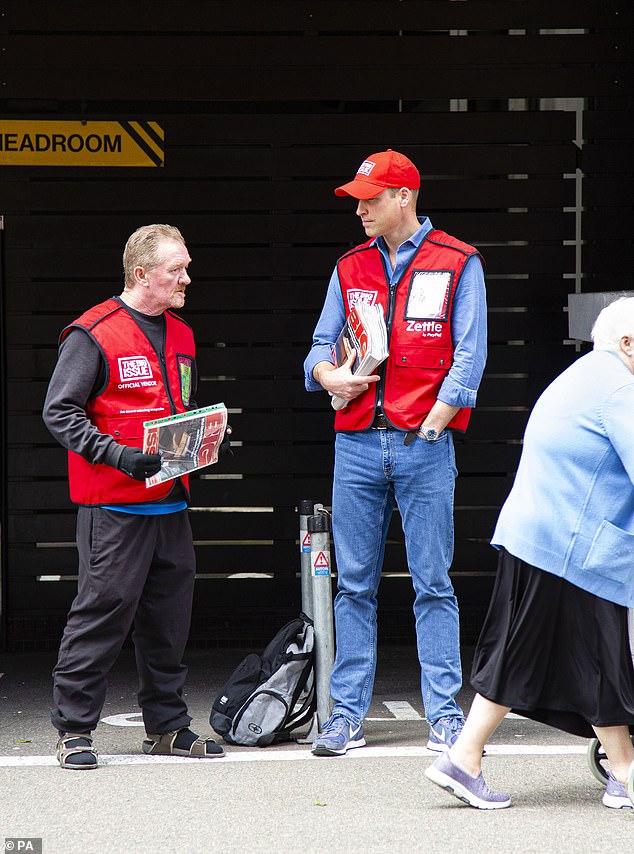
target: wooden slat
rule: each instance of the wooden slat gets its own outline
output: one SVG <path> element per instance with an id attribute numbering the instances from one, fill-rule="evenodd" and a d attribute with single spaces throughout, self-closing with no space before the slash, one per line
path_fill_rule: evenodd
<path id="1" fill-rule="evenodd" d="M 260 75 L 281 68 L 301 76 L 319 69 L 350 68 L 350 57 L 360 50 L 355 66 L 363 68 L 368 61 L 365 51 L 379 53 L 384 67 L 415 71 L 419 69 L 421 55 L 429 65 L 467 67 L 474 71 L 501 67 L 513 69 L 520 65 L 542 66 L 558 64 L 564 55 L 568 64 L 582 67 L 595 63 L 615 66 L 628 64 L 632 42 L 631 33 L 625 29 L 607 34 L 554 34 L 511 36 L 504 34 L 479 33 L 460 38 L 431 31 L 413 35 L 407 34 L 327 35 L 253 35 L 246 33 L 219 35 L 183 34 L 179 40 L 181 80 L 196 72 L 212 76 L 230 70 L 252 69 Z M 125 35 L 111 33 L 70 35 L 46 33 L 42 35 L 16 35 L 0 40 L 0 46 L 5 48 L 5 61 L 19 70 L 28 67 L 32 76 L 37 68 L 49 71 L 81 68 L 90 75 L 93 69 L 124 68 L 133 81 L 148 67 L 158 76 L 164 75 L 172 60 L 174 38 L 172 34 L 145 33 Z"/>
<path id="2" fill-rule="evenodd" d="M 202 74 L 199 68 L 181 63 L 178 76 L 174 74 L 172 64 L 161 67 L 140 67 L 131 74 L 129 69 L 113 66 L 105 74 L 103 68 L 84 68 L 79 76 L 74 66 L 34 69 L 19 65 L 9 66 L 3 74 L 4 96 L 14 99 L 42 98 L 55 99 L 62 90 L 69 100 L 92 98 L 96 100 L 115 100 L 125 88 L 128 98 L 135 100 L 179 100 L 185 87 L 190 100 L 243 100 L 246 92 L 251 100 L 266 100 L 275 92 L 278 101 L 302 101 L 309 87 L 313 98 L 321 100 L 419 100 L 421 90 L 416 68 L 390 68 L 390 74 L 376 75 L 376 65 L 346 67 L 344 75 L 339 67 L 305 67 L 303 75 L 292 69 L 220 68 Z M 532 65 L 530 75 L 523 66 L 509 65 L 496 68 L 480 66 L 477 76 L 469 66 L 445 67 L 434 83 L 434 95 L 439 98 L 479 98 L 484 91 L 491 98 L 527 97 L 536 98 L 551 90 L 553 75 L 552 67 Z M 562 97 L 598 96 L 619 97 L 622 88 L 631 85 L 632 73 L 630 67 L 604 64 L 594 68 L 589 64 L 569 67 L 559 66 L 557 70 L 557 96 Z M 372 78 L 372 88 L 368 87 L 368 78 Z M 458 53 L 454 62 L 460 62 Z"/>
<path id="3" fill-rule="evenodd" d="M 273 540 L 295 543 L 298 537 L 298 519 L 292 508 L 271 513 L 245 512 L 224 513 L 194 512 L 190 513 L 194 542 L 201 542 Z M 68 543 L 72 549 L 75 540 L 76 514 L 72 513 L 26 516 L 11 516 L 9 534 L 14 545 L 36 543 L 43 549 L 47 543 Z M 498 507 L 458 507 L 455 512 L 455 529 L 457 538 L 480 537 L 483 531 L 492 531 L 498 514 Z M 397 512 L 391 523 L 388 539 L 401 539 L 401 521 Z"/>
<path id="4" fill-rule="evenodd" d="M 246 472 L 242 480 L 202 480 L 193 477 L 192 488 L 192 507 L 218 506 L 241 507 L 261 506 L 295 507 L 300 500 L 310 498 L 325 504 L 330 504 L 332 467 L 317 474 L 298 477 L 256 477 Z M 41 482 L 23 480 L 9 484 L 9 512 L 17 514 L 30 512 L 45 513 L 74 512 L 68 496 L 68 487 L 65 470 L 60 464 L 58 480 L 46 480 L 44 489 Z M 484 473 L 480 474 L 460 473 L 456 486 L 456 504 L 471 505 L 492 505 L 501 506 L 512 484 L 512 477 L 507 474 Z"/>
<path id="5" fill-rule="evenodd" d="M 190 248 L 193 260 L 192 275 L 198 285 L 201 281 L 200 276 L 212 271 L 201 270 L 196 257 L 196 246 L 204 243 L 242 245 L 256 237 L 259 244 L 281 243 L 290 244 L 343 244 L 356 239 L 361 242 L 364 236 L 357 217 L 346 207 L 339 212 L 286 214 L 267 212 L 229 216 L 222 214 L 179 216 L 179 225 Z M 574 239 L 574 212 L 557 211 L 503 212 L 446 212 L 437 214 L 426 208 L 425 212 L 435 226 L 457 236 L 468 233 L 471 240 L 543 240 Z M 12 217 L 7 224 L 7 246 L 24 251 L 30 246 L 49 247 L 75 247 L 97 242 L 103 245 L 104 237 L 132 233 L 138 225 L 138 216 L 44 216 Z M 55 292 L 42 289 L 43 304 L 37 302 L 41 310 L 53 301 Z M 74 306 L 78 304 L 78 283 L 65 298 Z M 113 242 L 112 253 L 121 251 L 120 245 Z M 207 298 L 209 302 L 223 295 L 211 294 Z M 59 286 L 57 300 L 65 291 Z M 21 306 L 12 301 L 12 307 L 18 310 Z M 108 294 L 113 285 L 104 288 Z M 21 303 L 27 302 L 23 295 Z"/>
<path id="6" fill-rule="evenodd" d="M 288 358 L 277 365 L 279 371 L 262 363 L 257 375 L 264 376 L 280 374 L 292 377 L 303 376 L 302 364 L 309 347 L 317 317 L 316 311 L 309 314 L 251 315 L 202 315 L 194 320 L 196 328 L 206 329 L 211 342 L 200 347 L 200 373 L 215 375 L 222 373 L 215 358 L 219 344 L 231 346 L 248 343 L 251 338 L 256 345 L 294 344 L 293 352 L 297 354 L 295 359 Z M 538 312 L 529 311 L 523 307 L 491 310 L 488 317 L 489 341 L 493 344 L 519 339 L 546 341 L 553 332 L 561 340 L 567 337 L 564 327 L 564 298 L 559 303 Z M 56 318 L 24 315 L 12 318 L 11 334 L 7 336 L 13 361 L 20 361 L 22 351 L 17 348 L 32 345 L 46 346 L 50 364 L 55 355 L 52 347 L 64 325 L 71 322 L 71 316 Z M 231 365 L 231 357 L 227 356 L 227 367 L 233 378 L 237 372 L 237 365 Z M 281 386 L 279 400 L 288 400 Z M 267 349 L 260 349 L 260 354 L 267 358 Z"/>
<path id="7" fill-rule="evenodd" d="M 259 446 L 245 446 L 237 449 L 234 457 L 229 459 L 223 458 L 213 471 L 213 475 L 250 473 L 249 474 L 310 476 L 332 471 L 332 448 L 330 444 L 304 446 L 287 442 L 281 442 L 277 446 L 266 442 Z M 471 472 L 514 470 L 518 454 L 517 446 L 503 443 L 481 442 L 457 447 L 457 452 L 461 459 L 460 471 Z M 45 470 L 46 461 L 52 454 L 61 460 L 56 448 L 42 448 L 26 452 L 15 448 L 9 461 L 9 475 L 14 477 L 18 470 L 24 476 L 36 476 Z"/>
<path id="8" fill-rule="evenodd" d="M 277 276 L 314 276 L 317 272 L 328 278 L 338 256 L 344 249 L 334 253 L 330 247 L 253 247 L 247 251 L 237 248 L 216 247 L 212 248 L 201 247 L 196 251 L 197 265 L 213 271 L 215 275 L 236 278 L 251 276 L 261 280 Z M 110 268 L 115 271 L 116 256 L 112 252 L 83 247 L 74 249 L 33 249 L 27 252 L 9 248 L 6 252 L 7 265 L 11 272 L 11 278 L 52 278 L 62 279 L 64 269 L 73 270 L 75 276 L 90 275 L 96 269 Z M 574 247 L 555 243 L 551 245 L 519 246 L 479 246 L 487 265 L 487 272 L 497 274 L 510 273 L 517 274 L 535 272 L 574 272 Z M 267 333 L 260 341 L 270 338 Z"/>
<path id="9" fill-rule="evenodd" d="M 577 3 L 572 0 L 560 0 L 556 3 L 535 2 L 529 3 L 504 0 L 484 0 L 476 4 L 464 3 L 428 2 L 421 17 L 419 0 L 408 0 L 395 4 L 389 0 L 364 0 L 362 15 L 357 0 L 340 0 L 316 3 L 305 0 L 267 0 L 266 6 L 256 0 L 243 0 L 238 4 L 225 1 L 211 4 L 194 0 L 179 0 L 178 15 L 174 15 L 174 5 L 163 0 L 110 0 L 107 16 L 95 14 L 95 10 L 83 0 L 65 0 L 64 5 L 53 8 L 36 0 L 5 0 L 6 18 L 4 25 L 9 32 L 47 32 L 51 31 L 89 33 L 116 32 L 191 33 L 194 21 L 197 33 L 239 32 L 245 29 L 245 21 L 252 32 L 334 32 L 413 31 L 443 29 L 495 30 L 544 27 L 551 28 L 618 28 L 631 22 L 631 10 L 626 3 L 614 1 Z"/>
<path id="10" fill-rule="evenodd" d="M 271 513 L 267 512 L 234 513 L 228 512 L 217 513 L 201 512 L 191 512 L 191 520 L 194 540 L 239 540 L 284 539 L 294 541 L 297 537 L 297 516 L 288 508 Z M 63 514 L 39 514 L 34 518 L 23 516 L 13 516 L 11 522 L 10 535 L 14 543 L 75 542 L 75 512 Z"/>
<path id="11" fill-rule="evenodd" d="M 627 140 L 605 140 L 587 143 L 583 147 L 581 159 L 581 167 L 586 174 L 591 175 L 599 174 L 607 176 L 621 173 L 624 164 L 632 154 L 632 136 Z"/>
<path id="12" fill-rule="evenodd" d="M 242 375 L 258 375 L 265 359 L 271 374 L 280 374 L 292 362 L 300 373 L 310 341 L 286 348 L 264 347 L 228 343 L 228 346 L 220 348 L 205 344 L 199 345 L 197 353 L 199 372 L 204 384 L 204 375 L 232 374 L 236 372 Z M 13 348 L 8 349 L 8 374 L 16 383 L 9 383 L 10 392 L 21 404 L 31 396 L 30 383 L 34 382 L 32 399 L 43 400 L 44 388 L 51 376 L 57 357 L 57 348 L 47 347 L 39 349 Z M 531 365 L 546 363 L 557 366 L 567 364 L 566 352 L 558 342 L 531 343 L 515 346 L 489 341 L 487 365 L 487 372 L 512 373 L 529 370 Z M 572 287 L 564 283 L 561 287 L 561 295 L 555 303 L 556 308 L 567 304 L 567 295 Z M 530 282 L 521 282 L 522 292 L 530 292 Z M 513 305 L 513 298 L 503 298 L 506 305 Z M 537 297 L 541 299 L 541 284 L 535 291 Z M 190 321 L 198 328 L 198 321 L 190 317 Z M 527 305 L 527 299 L 521 299 L 520 305 Z M 320 295 L 318 311 L 324 294 Z M 25 408 L 30 409 L 34 408 L 26 403 Z M 206 394 L 205 399 L 212 397 Z"/>
<path id="13" fill-rule="evenodd" d="M 633 139 L 634 133 L 634 115 L 631 110 L 609 110 L 588 108 L 583 115 L 583 130 L 585 139 L 590 141 L 605 140 Z"/>
<path id="14" fill-rule="evenodd" d="M 609 240 L 629 240 L 632 236 L 632 222 L 631 209 L 626 207 L 616 206 L 597 210 L 583 211 L 583 230 L 587 240 L 602 241 Z"/>
<path id="15" fill-rule="evenodd" d="M 331 472 L 333 459 L 332 436 L 327 434 L 323 444 L 303 445 L 285 439 L 277 444 L 267 443 L 236 447 L 233 458 L 222 458 L 211 473 L 214 478 L 235 474 L 262 475 L 281 475 L 312 476 Z M 502 439 L 496 442 L 489 439 L 462 445 L 457 443 L 457 452 L 461 460 L 460 470 L 466 472 L 484 472 L 488 464 L 492 473 L 502 471 L 505 464 L 514 470 L 518 455 L 517 446 L 508 444 Z M 9 477 L 39 477 L 45 472 L 50 476 L 64 477 L 64 454 L 56 447 L 40 447 L 27 450 L 14 446 L 8 464 Z"/>
<path id="16" fill-rule="evenodd" d="M 299 561 L 297 548 L 293 542 L 267 546 L 258 544 L 250 545 L 221 545 L 213 547 L 196 547 L 198 572 L 217 574 L 258 571 L 283 576 L 294 576 Z M 23 545 L 9 547 L 9 556 L 13 579 L 40 575 L 77 574 L 77 555 L 75 547 L 43 549 Z"/>
<path id="17" fill-rule="evenodd" d="M 260 313 L 246 314 L 224 314 L 206 315 L 201 318 L 201 322 L 208 324 L 206 333 L 208 341 L 250 341 L 263 343 L 276 342 L 310 342 L 317 315 L 304 315 L 300 313 L 274 313 L 269 311 Z M 18 344 L 47 345 L 55 344 L 62 329 L 74 319 L 72 316 L 43 313 L 39 315 L 17 315 L 13 317 L 7 340 L 11 347 Z"/>
<path id="18" fill-rule="evenodd" d="M 589 176 L 584 178 L 583 185 L 583 191 L 584 205 L 597 206 L 629 206 L 634 192 L 634 179 L 631 174 L 627 173 L 619 177 L 609 174 L 598 177 Z"/>
<path id="19" fill-rule="evenodd" d="M 197 570 L 199 574 L 221 575 L 228 573 L 242 573 L 249 572 L 268 573 L 283 579 L 295 579 L 299 568 L 299 556 L 296 543 L 281 543 L 272 545 L 196 547 Z M 75 547 L 48 549 L 38 549 L 24 545 L 9 547 L 10 564 L 15 567 L 12 577 L 12 584 L 21 579 L 32 580 L 31 591 L 36 590 L 36 575 L 77 575 L 77 555 Z M 457 539 L 455 546 L 454 566 L 477 566 L 477 574 L 494 569 L 496 561 L 495 551 L 485 544 L 472 542 L 468 539 Z M 408 570 L 403 542 L 387 543 L 385 553 L 384 572 L 403 572 Z M 31 607 L 39 607 L 34 601 Z M 479 557 L 479 562 L 474 561 L 475 556 Z"/>
<path id="20" fill-rule="evenodd" d="M 255 444 L 265 442 L 286 441 L 303 443 L 329 441 L 332 437 L 334 416 L 326 394 L 311 394 L 313 407 L 294 412 L 276 412 L 273 406 L 264 411 L 254 411 L 244 408 L 242 412 L 229 414 L 234 443 Z M 532 398 L 527 377 L 501 377 L 489 378 L 485 376 L 478 394 L 478 403 L 468 434 L 470 439 L 512 439 L 518 436 L 524 425 L 524 414 L 522 410 L 530 405 Z M 36 476 L 44 472 L 48 476 L 64 475 L 65 469 L 65 453 L 58 451 L 40 416 L 41 406 L 35 408 L 34 414 L 10 414 L 8 421 L 8 440 L 13 453 L 8 470 L 14 475 Z M 235 445 L 235 455 L 240 456 L 240 445 Z M 224 459 L 218 470 L 224 470 Z"/>
<path id="21" fill-rule="evenodd" d="M 327 287 L 327 277 L 288 281 L 270 280 L 264 288 L 260 282 L 243 279 L 230 288 L 221 287 L 203 276 L 198 277 L 192 269 L 193 282 L 188 291 L 187 306 L 182 314 L 202 339 L 201 346 L 205 348 L 204 333 L 205 314 L 209 311 L 227 312 L 235 310 L 237 294 L 241 303 L 254 311 L 269 310 L 274 305 L 276 310 L 312 311 L 316 319 L 321 310 Z M 97 302 L 121 291 L 122 282 L 71 283 L 33 280 L 20 283 L 12 282 L 10 292 L 12 311 L 18 313 L 31 312 L 36 305 L 39 312 L 63 312 L 65 317 L 71 318 L 80 311 L 82 305 Z M 488 306 L 492 308 L 530 305 L 535 299 L 542 306 L 551 308 L 567 304 L 567 295 L 573 287 L 568 280 L 549 275 L 525 274 L 523 278 L 505 278 L 488 274 L 488 269 L 485 273 Z M 627 211 L 617 209 L 604 215 L 608 225 L 602 225 L 603 213 L 589 211 L 583 215 L 590 234 L 595 224 L 597 229 L 607 229 L 611 223 L 615 229 L 621 229 L 621 221 L 628 222 Z M 229 354 L 215 352 L 213 356 L 221 360 Z M 333 267 L 336 255 L 333 251 Z"/>
<path id="22" fill-rule="evenodd" d="M 169 214 L 170 221 L 178 226 L 180 213 L 215 210 L 238 212 L 265 210 L 293 211 L 320 210 L 354 211 L 351 201 L 334 197 L 334 187 L 349 176 L 333 176 L 329 181 L 248 181 L 248 192 L 237 193 L 235 182 L 216 182 L 169 180 L 160 173 L 140 177 L 137 170 L 107 169 L 82 170 L 86 173 L 83 180 L 77 179 L 78 170 L 39 168 L 37 176 L 25 184 L 18 181 L 8 182 L 3 193 L 6 214 L 48 211 L 67 213 L 137 212 L 139 226 L 148 223 L 148 210 L 155 216 Z M 452 209 L 468 210 L 573 205 L 575 200 L 575 181 L 555 178 L 508 179 L 504 177 L 485 179 L 466 177 L 423 181 L 422 208 L 439 210 Z M 368 153 L 366 148 L 356 157 L 351 157 L 351 170 L 355 170 L 361 158 Z M 122 228 L 120 240 L 125 241 L 130 231 Z"/>
<path id="23" fill-rule="evenodd" d="M 291 438 L 305 435 L 303 423 L 318 418 L 312 431 L 317 432 L 322 428 L 321 416 L 315 412 L 320 409 L 331 418 L 332 414 L 327 396 L 322 392 L 306 392 L 301 377 L 294 380 L 269 379 L 265 376 L 262 380 L 247 379 L 226 383 L 217 380 L 204 384 L 200 389 L 205 392 L 202 400 L 220 402 L 219 397 L 236 404 L 228 408 L 238 412 L 229 416 L 235 429 L 244 422 L 252 428 L 246 431 L 245 437 L 266 440 L 274 438 Z M 12 384 L 11 389 L 20 389 L 16 397 L 9 397 L 10 411 L 8 422 L 8 436 L 10 444 L 50 444 L 52 440 L 41 419 L 46 383 L 37 383 L 31 395 L 24 384 Z M 478 394 L 479 407 L 517 406 L 522 404 L 526 397 L 525 383 L 529 373 L 485 373 Z M 574 357 L 565 355 L 553 366 L 555 370 Z M 258 423 L 257 418 L 269 419 L 270 426 Z M 254 390 L 259 384 L 263 391 L 255 397 Z M 244 421 L 249 412 L 254 420 Z M 293 413 L 291 405 L 294 401 L 296 405 Z M 261 410 L 263 415 L 256 415 Z"/>
<path id="24" fill-rule="evenodd" d="M 280 582 L 267 579 L 197 579 L 195 587 L 194 609 L 197 615 L 218 611 L 222 615 L 220 620 L 213 620 L 213 624 L 225 627 L 239 615 L 243 633 L 247 632 L 250 624 L 258 619 L 257 615 L 246 617 L 250 609 L 260 605 L 259 616 L 261 620 L 263 610 L 270 607 L 275 602 L 280 607 L 287 606 L 298 594 L 299 587 L 295 580 Z M 55 638 L 57 647 L 65 623 L 68 610 L 77 588 L 77 581 L 38 582 L 28 577 L 15 580 L 8 588 L 14 601 L 25 601 L 26 607 L 20 612 L 26 620 L 31 615 L 41 625 L 46 625 L 45 617 L 49 619 L 54 615 L 58 616 Z M 242 603 L 239 609 L 235 608 L 235 601 Z M 236 637 L 237 645 L 243 642 Z M 260 642 L 267 636 L 261 636 Z M 46 627 L 51 631 L 50 625 Z"/>
<path id="25" fill-rule="evenodd" d="M 256 179 L 271 176 L 278 180 L 307 177 L 316 175 L 331 176 L 334 184 L 339 176 L 353 175 L 359 164 L 359 157 L 345 148 L 279 148 L 269 151 L 247 147 L 240 149 L 224 150 L 204 145 L 202 138 L 199 145 L 186 148 L 166 148 L 166 171 L 170 178 L 190 178 L 199 176 L 211 181 L 215 179 L 224 182 L 244 181 L 247 176 Z M 572 142 L 558 144 L 533 144 L 525 143 L 418 145 L 410 143 L 403 147 L 405 152 L 427 175 L 478 174 L 504 175 L 508 173 L 521 173 L 547 175 L 574 171 L 576 163 L 576 152 Z M 364 147 L 367 154 L 367 142 Z"/>
<path id="26" fill-rule="evenodd" d="M 417 105 L 402 104 L 402 111 L 385 113 L 382 109 L 372 113 L 372 121 L 368 123 L 366 114 L 331 112 L 315 114 L 300 111 L 289 115 L 269 113 L 264 124 L 258 116 L 258 105 L 253 103 L 247 114 L 223 114 L 174 116 L 153 114 L 153 118 L 165 127 L 168 147 L 189 146 L 194 139 L 208 146 L 260 145 L 260 152 L 270 146 L 290 148 L 300 146 L 312 151 L 319 146 L 332 147 L 334 138 L 338 150 L 348 155 L 348 168 L 354 161 L 355 147 L 359 147 L 359 156 L 364 157 L 370 151 L 383 150 L 387 138 L 399 151 L 404 146 L 416 146 L 422 153 L 426 145 L 440 145 L 466 138 L 475 144 L 490 143 L 541 143 L 568 142 L 575 137 L 575 114 L 561 110 L 509 112 L 448 112 L 434 105 L 429 111 L 417 109 Z M 419 165 L 423 174 L 430 174 L 423 160 Z"/>
<path id="27" fill-rule="evenodd" d="M 634 247 L 631 240 L 610 241 L 607 245 L 598 241 L 594 244 L 585 244 L 582 250 L 582 261 L 585 274 L 611 274 L 619 278 L 612 278 L 612 286 L 610 290 L 628 289 L 630 282 L 630 272 L 634 264 Z M 588 239 L 592 241 L 592 236 L 588 234 Z M 618 287 L 614 284 L 618 282 Z"/>
<path id="28" fill-rule="evenodd" d="M 256 476 L 245 472 L 243 479 L 202 481 L 198 478 L 193 478 L 192 489 L 193 506 L 252 506 L 295 505 L 298 500 L 313 497 L 323 503 L 329 503 L 331 491 L 331 479 L 332 465 L 315 474 L 304 474 L 299 477 L 278 475 L 274 476 Z M 61 509 L 72 509 L 62 455 L 58 479 L 13 481 L 8 484 L 8 505 L 15 511 L 57 512 Z"/>
<path id="29" fill-rule="evenodd" d="M 303 343 L 308 351 L 317 316 L 296 314 L 230 315 L 219 314 L 200 318 L 198 325 L 206 327 L 208 339 L 217 343 L 245 343 L 251 341 L 262 343 L 294 343 L 298 346 Z M 489 341 L 497 343 L 514 339 L 546 340 L 553 331 L 562 330 L 561 339 L 567 337 L 563 332 L 563 306 L 554 308 L 550 313 L 508 310 L 488 313 Z M 14 349 L 19 345 L 38 344 L 48 346 L 57 341 L 59 333 L 64 325 L 71 322 L 71 317 L 17 316 L 12 319 L 10 333 L 7 337 L 9 345 Z M 288 376 L 302 376 L 302 360 L 295 363 L 289 362 L 283 373 Z M 281 405 L 290 405 L 287 386 L 281 384 L 277 398 Z M 209 360 L 211 368 L 214 372 L 213 353 Z M 258 401 L 262 401 L 262 394 L 256 391 Z M 264 365 L 260 374 L 269 373 Z M 267 385 L 266 394 L 270 391 Z"/>

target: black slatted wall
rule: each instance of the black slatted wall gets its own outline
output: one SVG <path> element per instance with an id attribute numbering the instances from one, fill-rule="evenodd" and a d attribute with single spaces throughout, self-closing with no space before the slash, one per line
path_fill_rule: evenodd
<path id="1" fill-rule="evenodd" d="M 567 336 L 565 308 L 570 291 L 628 289 L 632 265 L 631 81 L 632 14 L 629 2 L 391 0 L 224 2 L 113 0 L 107 5 L 69 0 L 63 3 L 7 0 L 0 18 L 0 104 L 4 118 L 151 120 L 165 128 L 164 168 L 6 167 L 0 151 L 0 212 L 5 218 L 7 343 L 8 524 L 5 575 L 10 646 L 56 641 L 75 585 L 74 513 L 67 496 L 65 456 L 41 423 L 40 412 L 60 329 L 86 307 L 121 290 L 121 249 L 131 230 L 150 221 L 167 221 L 182 229 L 193 259 L 185 317 L 195 328 L 199 347 L 199 405 L 225 401 L 234 431 L 235 455 L 194 480 L 192 513 L 199 567 L 193 642 L 260 642 L 299 602 L 296 501 L 311 497 L 329 504 L 332 460 L 332 415 L 325 395 L 303 391 L 302 364 L 334 261 L 346 248 L 364 239 L 351 202 L 334 198 L 333 186 L 350 178 L 365 155 L 391 146 L 409 155 L 423 172 L 420 208 L 436 225 L 479 247 L 487 262 L 490 344 L 488 365 L 471 427 L 457 442 L 456 549 L 453 576 L 462 607 L 464 638 L 473 638 L 481 621 L 496 560 L 488 541 L 515 470 L 528 411 L 544 385 L 577 355 Z M 400 638 L 411 633 L 411 594 L 397 517 L 390 532 L 381 595 L 382 636 Z"/>

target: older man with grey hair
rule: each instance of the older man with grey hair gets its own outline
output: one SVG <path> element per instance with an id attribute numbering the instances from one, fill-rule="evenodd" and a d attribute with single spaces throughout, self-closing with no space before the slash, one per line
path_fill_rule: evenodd
<path id="1" fill-rule="evenodd" d="M 92 737 L 105 701 L 107 677 L 131 628 L 139 677 L 139 701 L 147 734 L 143 747 L 144 753 L 202 757 L 223 756 L 223 748 L 210 739 L 201 739 L 188 728 L 191 720 L 182 694 L 187 670 L 182 660 L 189 631 L 195 575 L 195 557 L 188 513 L 189 487 L 186 476 L 147 487 L 144 480 L 160 470 L 160 456 L 142 452 L 143 421 L 187 411 L 195 405 L 196 371 L 194 336 L 189 326 L 173 310 L 184 307 L 190 257 L 180 230 L 170 225 L 155 224 L 140 228 L 131 235 L 124 250 L 125 287 L 122 293 L 90 308 L 61 331 L 59 357 L 45 400 L 43 419 L 54 438 L 67 449 L 71 500 L 78 505 L 77 544 L 79 559 L 78 593 L 72 604 L 54 672 L 52 723 L 59 733 L 56 756 L 62 768 L 81 770 L 96 768 L 98 760 Z"/>

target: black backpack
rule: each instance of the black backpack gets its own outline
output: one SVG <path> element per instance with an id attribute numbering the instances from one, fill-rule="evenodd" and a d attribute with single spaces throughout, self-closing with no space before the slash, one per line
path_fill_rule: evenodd
<path id="1" fill-rule="evenodd" d="M 252 653 L 245 657 L 226 682 L 213 703 L 209 719 L 212 727 L 229 744 L 257 746 L 263 747 L 275 743 L 291 740 L 293 731 L 310 723 L 316 709 L 316 698 L 314 680 L 314 632 L 312 620 L 302 614 L 281 628 L 260 655 Z"/>

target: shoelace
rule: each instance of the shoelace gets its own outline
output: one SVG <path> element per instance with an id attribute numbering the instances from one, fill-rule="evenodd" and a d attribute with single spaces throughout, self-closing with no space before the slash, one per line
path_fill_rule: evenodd
<path id="1" fill-rule="evenodd" d="M 346 719 L 342 715 L 337 715 L 327 722 L 323 729 L 321 733 L 323 735 L 328 735 L 340 732 L 344 724 L 348 723 Z"/>
<path id="2" fill-rule="evenodd" d="M 455 732 L 461 730 L 464 725 L 464 719 L 457 716 L 451 717 L 444 717 L 440 719 L 436 722 L 436 726 L 441 725 L 447 730 L 451 732 Z"/>

